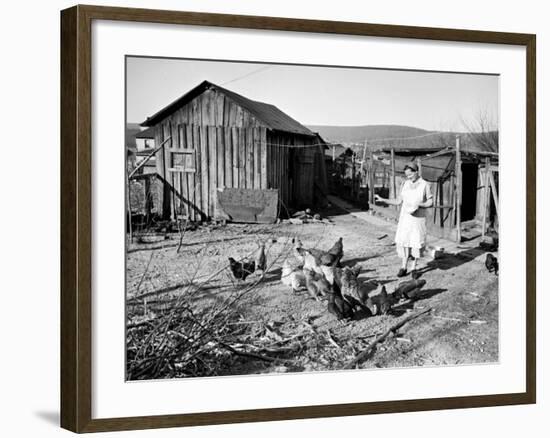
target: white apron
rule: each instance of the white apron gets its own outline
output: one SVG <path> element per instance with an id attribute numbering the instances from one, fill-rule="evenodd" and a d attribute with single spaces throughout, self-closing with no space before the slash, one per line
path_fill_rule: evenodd
<path id="1" fill-rule="evenodd" d="M 412 248 L 414 257 L 420 257 L 420 250 L 425 247 L 427 234 L 425 212 L 425 208 L 419 208 L 419 203 L 427 201 L 431 196 L 429 184 L 420 177 L 416 182 L 412 183 L 409 179 L 402 185 L 401 192 L 402 205 L 398 224 L 395 237 L 395 241 L 398 254 L 402 255 L 403 248 Z"/>

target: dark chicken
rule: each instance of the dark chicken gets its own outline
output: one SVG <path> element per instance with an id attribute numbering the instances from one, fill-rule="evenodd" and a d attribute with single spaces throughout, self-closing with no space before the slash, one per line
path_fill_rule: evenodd
<path id="1" fill-rule="evenodd" d="M 333 289 L 328 295 L 328 303 L 327 308 L 329 312 L 336 316 L 339 321 L 346 319 L 352 319 L 354 315 L 353 305 L 348 302 L 341 294 L 337 289 Z"/>
<path id="2" fill-rule="evenodd" d="M 382 285 L 379 293 L 368 298 L 366 302 L 366 306 L 369 310 L 373 316 L 378 315 L 383 315 L 387 314 L 391 307 L 392 303 L 392 298 L 387 294 L 386 287 Z"/>
<path id="3" fill-rule="evenodd" d="M 401 282 L 395 290 L 393 294 L 396 299 L 404 298 L 409 299 L 413 299 L 417 298 L 419 294 L 421 289 L 425 286 L 427 280 L 416 279 L 412 280 Z"/>
<path id="4" fill-rule="evenodd" d="M 230 268 L 234 277 L 239 280 L 245 280 L 247 276 L 255 272 L 256 266 L 256 261 L 250 261 L 238 262 L 230 256 L 228 259 L 230 264 Z"/>
<path id="5" fill-rule="evenodd" d="M 485 264 L 486 267 L 489 272 L 494 272 L 496 276 L 498 274 L 499 267 L 498 263 L 498 259 L 492 254 L 488 253 L 486 257 Z"/>
<path id="6" fill-rule="evenodd" d="M 340 261 L 343 257 L 343 238 L 341 237 L 334 243 L 333 247 L 328 250 L 328 254 L 335 257 L 333 264 L 334 265 L 339 265 Z"/>
<path id="7" fill-rule="evenodd" d="M 263 243 L 259 245 L 259 250 L 256 259 L 256 269 L 260 270 L 264 272 L 265 272 L 267 265 L 267 260 L 265 252 L 265 243 Z"/>

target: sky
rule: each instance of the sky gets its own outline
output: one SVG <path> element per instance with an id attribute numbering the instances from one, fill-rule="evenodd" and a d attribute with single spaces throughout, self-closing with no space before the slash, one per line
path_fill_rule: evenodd
<path id="1" fill-rule="evenodd" d="M 406 125 L 429 130 L 456 131 L 467 131 L 482 114 L 491 119 L 496 130 L 498 111 L 498 76 L 491 75 L 354 68 L 285 65 L 172 59 L 127 57 L 127 122 L 140 123 L 203 81 L 207 80 L 251 99 L 272 104 L 304 125 L 354 126 L 384 124 Z"/>

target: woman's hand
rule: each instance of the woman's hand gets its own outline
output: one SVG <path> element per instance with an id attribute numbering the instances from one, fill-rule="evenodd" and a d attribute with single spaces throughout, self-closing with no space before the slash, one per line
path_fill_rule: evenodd
<path id="1" fill-rule="evenodd" d="M 381 195 L 375 194 L 374 196 L 375 202 L 383 202 L 386 200 L 380 196 Z"/>

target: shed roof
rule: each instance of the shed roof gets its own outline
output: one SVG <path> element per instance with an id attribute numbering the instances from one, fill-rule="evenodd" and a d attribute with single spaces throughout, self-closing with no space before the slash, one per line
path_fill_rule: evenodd
<path id="1" fill-rule="evenodd" d="M 262 102 L 252 100 L 205 80 L 182 96 L 145 120 L 140 126 L 151 127 L 161 120 L 188 103 L 208 89 L 215 89 L 227 96 L 237 104 L 245 109 L 272 130 L 314 137 L 314 133 L 294 119 L 273 105 Z"/>
<path id="2" fill-rule="evenodd" d="M 144 139 L 153 139 L 155 138 L 154 133 L 154 129 L 151 127 L 141 131 L 135 135 L 135 138 Z"/>

